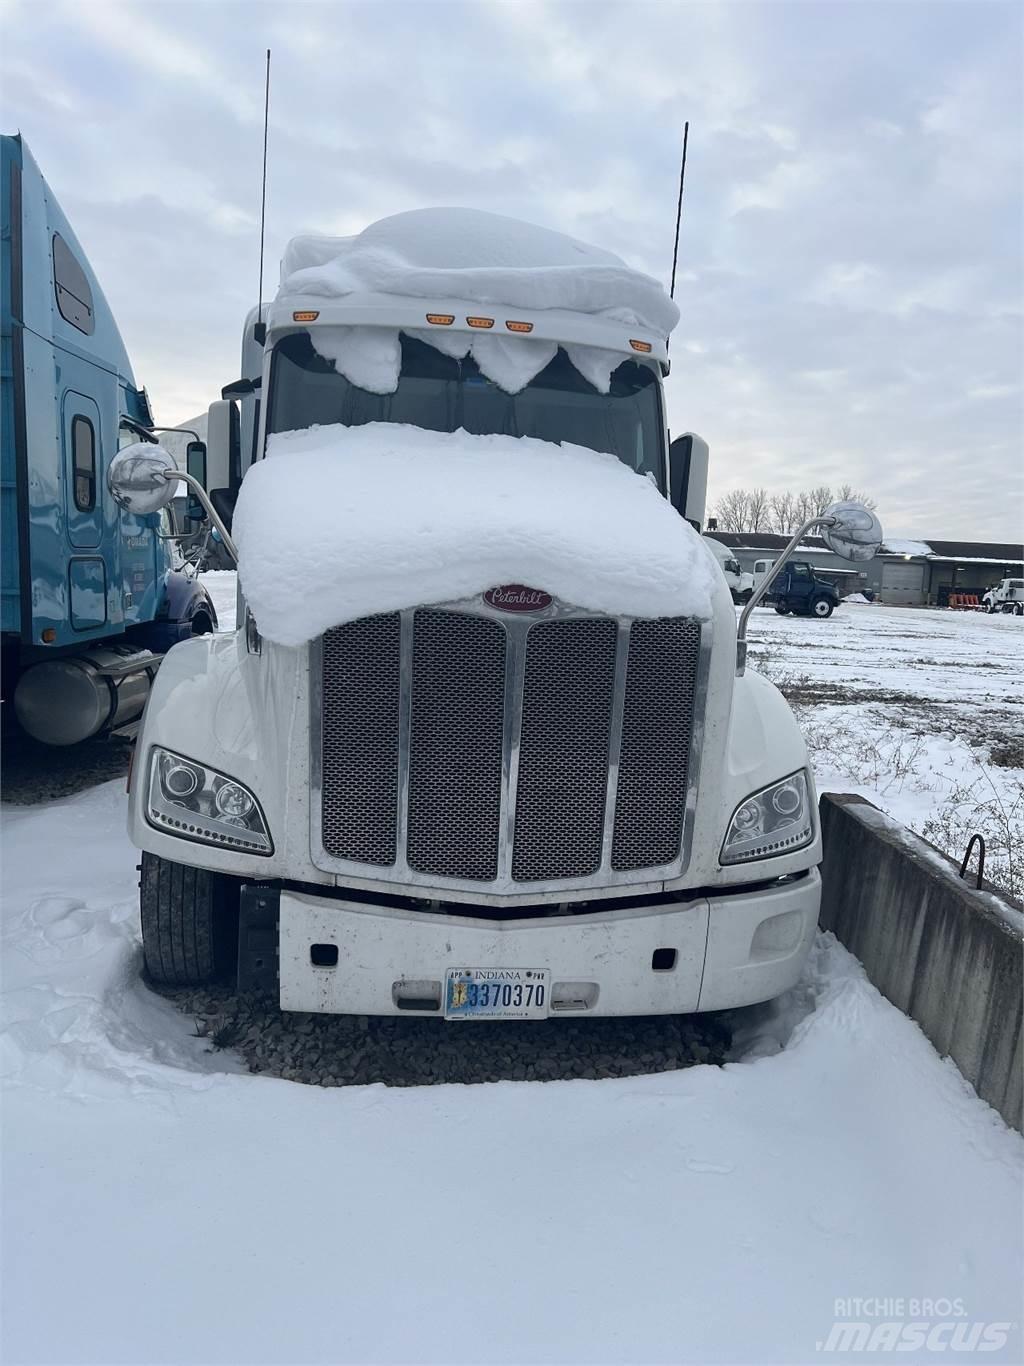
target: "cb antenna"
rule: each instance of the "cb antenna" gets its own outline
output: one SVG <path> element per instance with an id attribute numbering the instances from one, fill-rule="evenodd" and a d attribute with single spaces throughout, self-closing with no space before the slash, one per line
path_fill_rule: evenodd
<path id="1" fill-rule="evenodd" d="M 269 91 L 271 50 L 267 48 L 266 58 L 264 129 L 261 210 L 260 227 L 260 249 L 259 282 L 257 309 L 257 319 L 254 329 L 254 340 L 262 346 L 266 338 L 266 326 L 262 318 L 262 304 L 264 257 L 265 221 L 269 103 Z"/>
<path id="2" fill-rule="evenodd" d="M 679 242 L 687 153 L 689 121 L 685 121 L 684 126 L 683 146 L 678 195 L 674 245 L 671 276 L 670 298 L 674 298 L 676 278 Z"/>

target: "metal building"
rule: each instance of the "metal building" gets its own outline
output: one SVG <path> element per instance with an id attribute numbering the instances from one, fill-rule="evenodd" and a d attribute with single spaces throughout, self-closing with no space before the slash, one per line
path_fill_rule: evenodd
<path id="1" fill-rule="evenodd" d="M 796 554 L 810 563 L 821 576 L 834 580 L 842 596 L 858 591 L 892 606 L 946 606 L 951 593 L 976 593 L 980 597 L 986 589 L 1003 578 L 1024 576 L 1024 545 L 1018 544 L 887 538 L 878 556 L 867 564 L 852 566 L 832 553 L 820 538 L 809 537 Z M 788 543 L 789 537 L 775 533 L 759 532 L 731 533 L 708 529 L 708 534 L 734 551 L 742 570 L 752 573 L 758 582 Z"/>

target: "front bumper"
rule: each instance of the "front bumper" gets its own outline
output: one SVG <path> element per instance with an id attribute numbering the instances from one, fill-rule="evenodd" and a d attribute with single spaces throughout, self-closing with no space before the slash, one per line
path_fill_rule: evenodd
<path id="1" fill-rule="evenodd" d="M 378 1015 L 439 1013 L 447 968 L 488 967 L 547 969 L 551 972 L 551 1013 L 611 1016 L 686 1013 L 744 1005 L 772 998 L 797 982 L 817 924 L 820 895 L 819 873 L 814 869 L 792 880 L 684 901 L 670 898 L 640 907 L 531 919 L 488 920 L 423 913 L 290 891 L 281 892 L 279 919 L 280 1007 L 294 1011 Z M 325 947 L 338 949 L 334 966 L 319 966 Z"/>

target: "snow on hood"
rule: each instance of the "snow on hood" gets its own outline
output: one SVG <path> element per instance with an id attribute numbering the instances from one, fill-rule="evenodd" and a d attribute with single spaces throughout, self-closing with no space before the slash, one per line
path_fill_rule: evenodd
<path id="1" fill-rule="evenodd" d="M 718 570 L 697 535 L 645 477 L 635 474 L 613 455 L 528 438 L 431 432 L 411 426 L 376 423 L 353 428 L 333 425 L 271 435 L 266 459 L 249 468 L 239 495 L 233 523 L 242 587 L 262 635 L 280 644 L 295 647 L 348 620 L 414 606 L 460 600 L 509 583 L 525 584 L 583 608 L 618 616 L 710 618 Z"/>
<path id="2" fill-rule="evenodd" d="M 471 209 L 431 208 L 407 212 L 380 220 L 352 238 L 302 236 L 290 240 L 281 263 L 280 296 L 311 295 L 327 299 L 368 292 L 431 300 L 457 300 L 476 305 L 500 305 L 528 310 L 568 310 L 614 320 L 667 336 L 678 322 L 679 312 L 658 281 L 628 266 L 620 257 L 557 232 L 504 216 Z M 510 393 L 520 391 L 553 357 L 556 343 L 534 337 L 440 332 L 433 329 L 408 333 L 460 359 L 470 353 L 486 376 Z M 315 348 L 354 383 L 373 392 L 392 392 L 397 385 L 400 356 L 397 331 L 370 327 L 321 326 L 310 329 Z M 602 392 L 607 392 L 612 371 L 624 358 L 624 353 L 594 347 L 566 345 L 572 363 Z"/>

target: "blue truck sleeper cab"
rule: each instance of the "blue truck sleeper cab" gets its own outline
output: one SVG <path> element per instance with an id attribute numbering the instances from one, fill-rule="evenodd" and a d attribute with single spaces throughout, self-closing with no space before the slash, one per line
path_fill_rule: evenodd
<path id="1" fill-rule="evenodd" d="M 150 437 L 152 417 L 144 390 L 137 388 L 119 330 L 85 253 L 21 137 L 0 137 L 2 220 L 2 504 L 1 508 L 3 693 L 28 733 L 49 744 L 69 744 L 115 728 L 130 727 L 138 718 L 160 657 L 180 638 L 217 627 L 215 610 L 204 587 L 176 567 L 170 541 L 161 538 L 158 517 L 135 517 L 117 507 L 105 484 L 109 461 L 121 446 Z"/>

